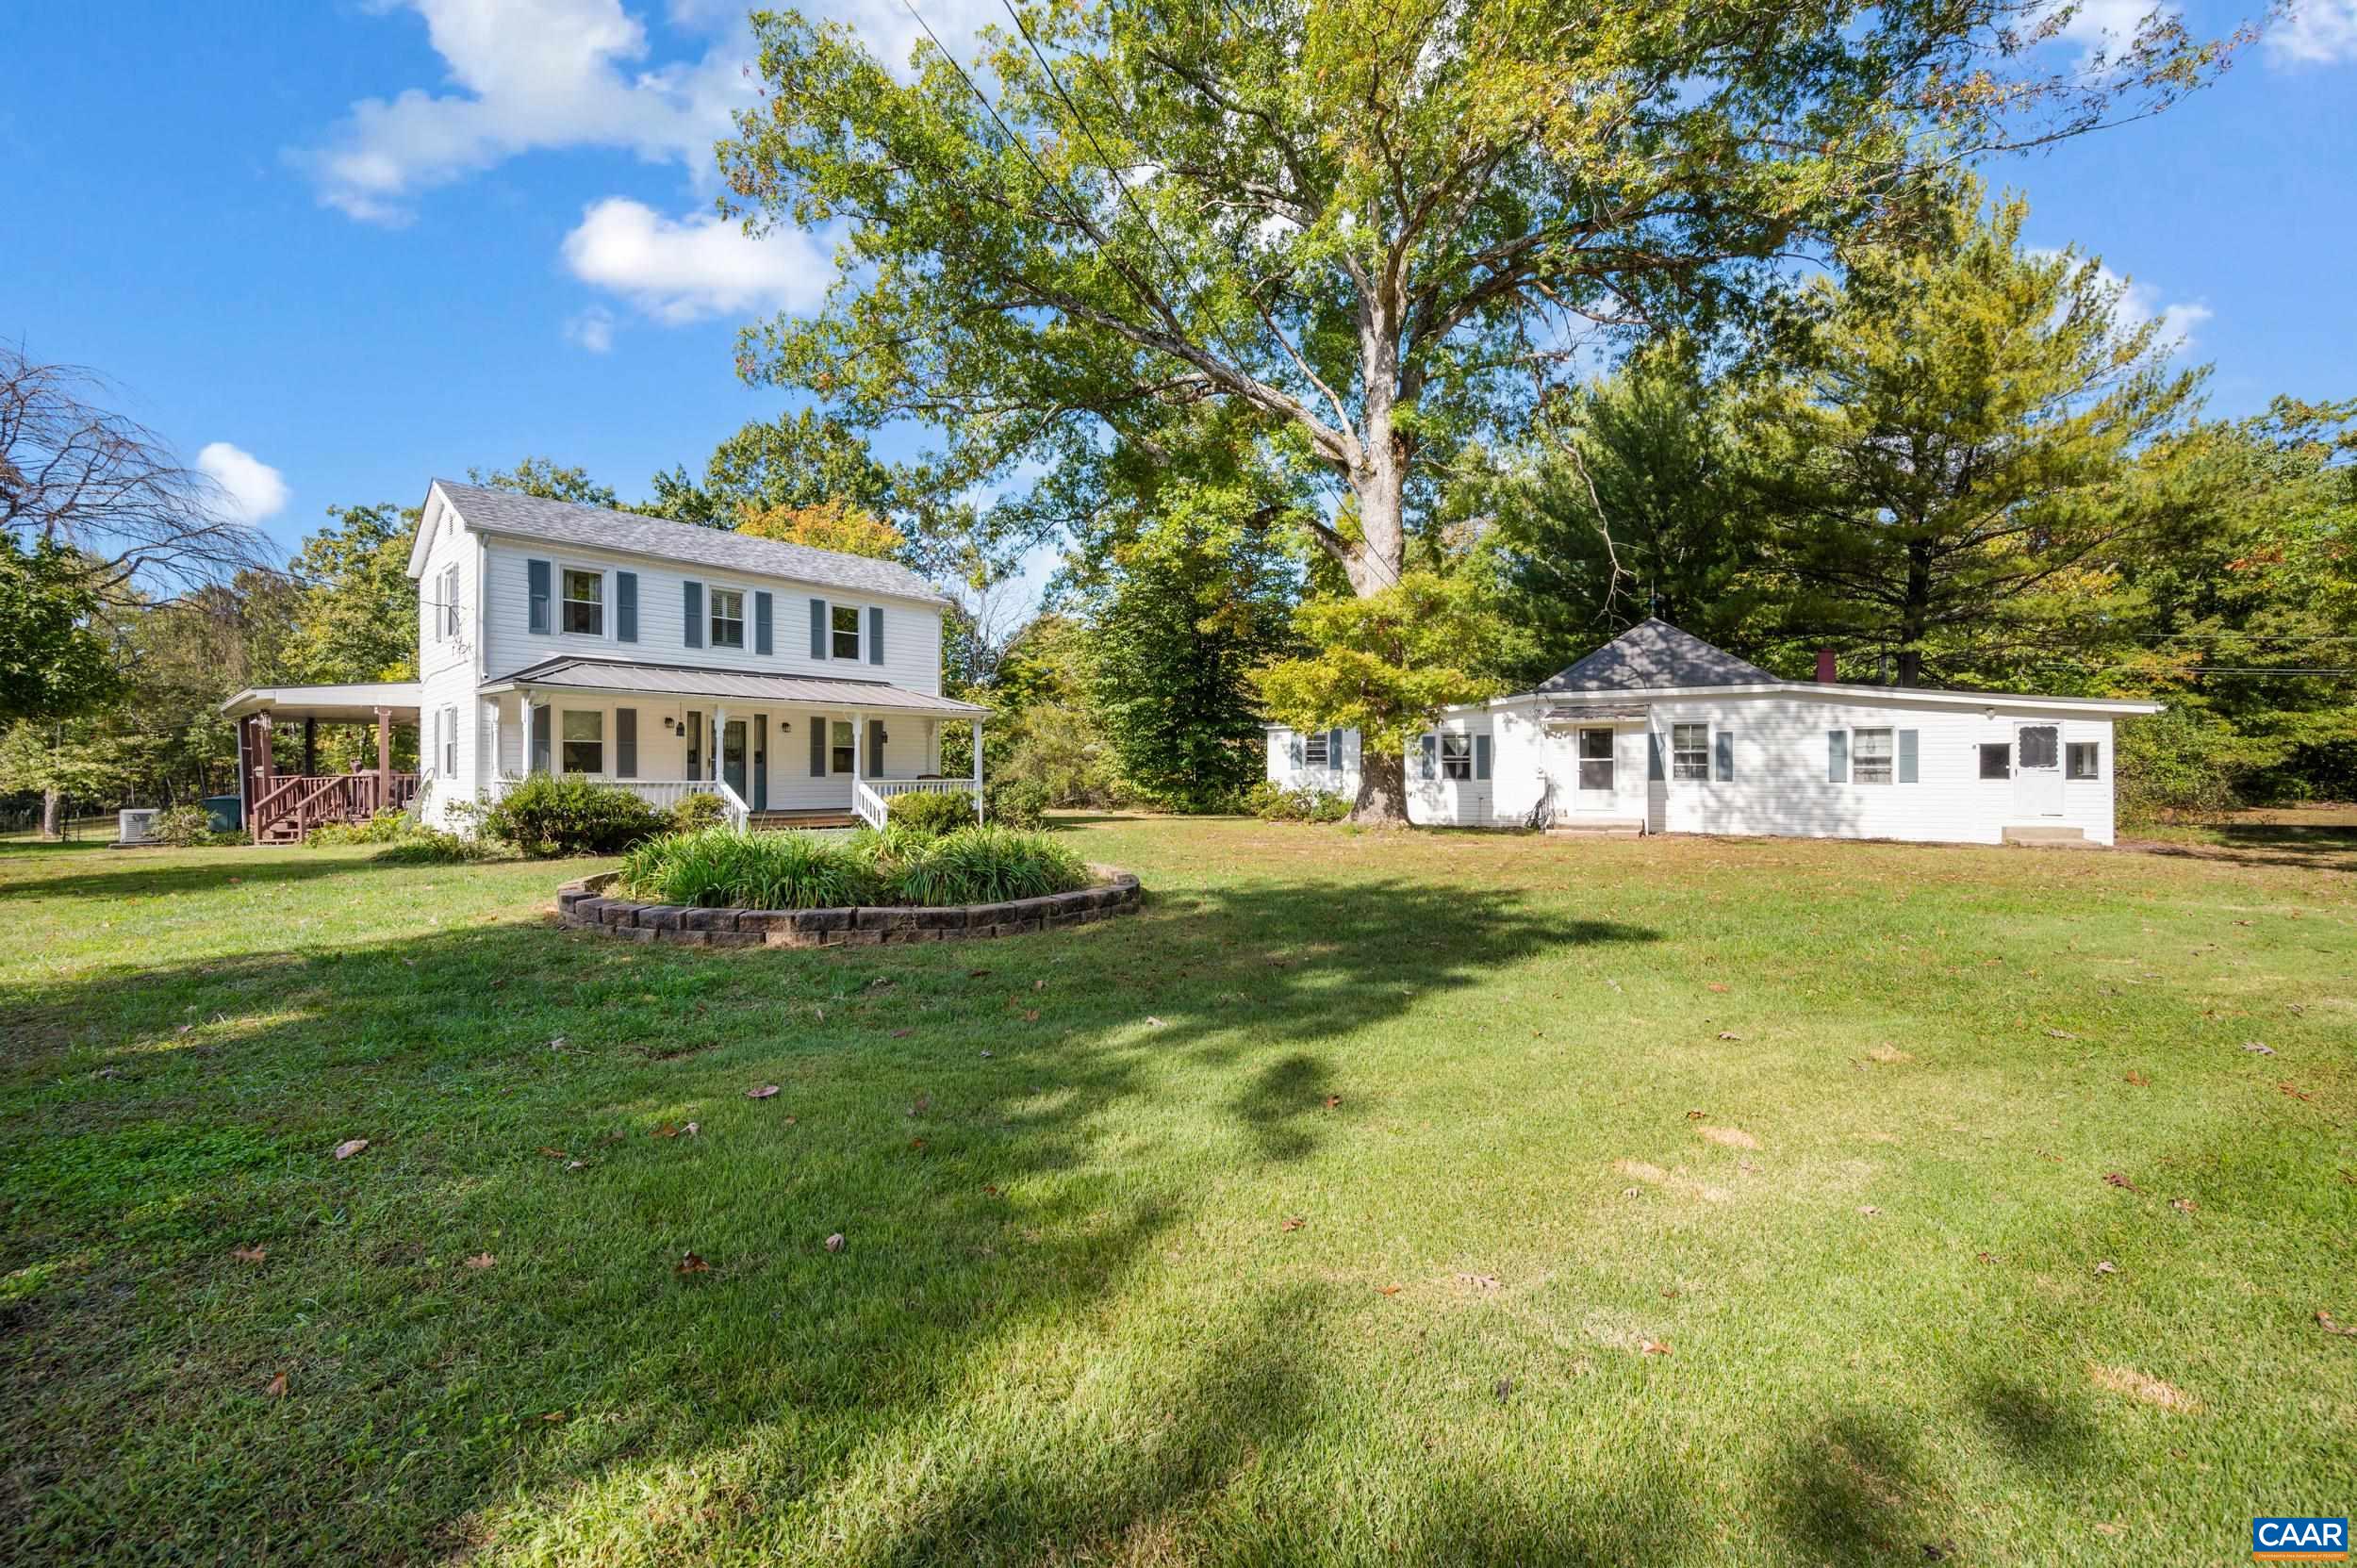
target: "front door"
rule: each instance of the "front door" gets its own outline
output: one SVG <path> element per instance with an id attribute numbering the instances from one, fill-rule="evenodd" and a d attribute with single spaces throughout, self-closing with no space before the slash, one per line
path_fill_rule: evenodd
<path id="1" fill-rule="evenodd" d="M 2052 724 L 2023 724 L 2017 727 L 2015 780 L 2015 803 L 2017 815 L 2025 817 L 2048 817 L 2063 816 L 2064 800 L 2059 727 Z"/>
<path id="2" fill-rule="evenodd" d="M 726 724 L 721 747 L 722 776 L 740 800 L 747 798 L 748 779 L 747 767 L 748 758 L 747 723 L 741 719 L 731 719 Z"/>
<path id="3" fill-rule="evenodd" d="M 1608 811 L 1614 807 L 1616 791 L 1615 762 L 1615 732 L 1607 727 L 1589 727 L 1577 731 L 1576 786 L 1576 807 L 1583 811 Z"/>

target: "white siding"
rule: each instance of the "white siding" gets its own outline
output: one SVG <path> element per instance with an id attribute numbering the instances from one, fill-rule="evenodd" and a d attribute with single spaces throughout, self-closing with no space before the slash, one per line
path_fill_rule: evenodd
<path id="1" fill-rule="evenodd" d="M 1355 801 L 1360 784 L 1360 744 L 1358 731 L 1342 730 L 1339 767 L 1329 751 L 1329 762 L 1325 767 L 1295 764 L 1293 760 L 1302 737 L 1297 732 L 1278 726 L 1266 729 L 1267 750 L 1265 776 L 1269 782 L 1286 790 L 1315 789 Z"/>
<path id="2" fill-rule="evenodd" d="M 937 605 L 829 588 L 750 573 L 721 573 L 636 557 L 495 537 L 488 540 L 485 668 L 494 679 L 551 657 L 570 655 L 736 669 L 751 672 L 883 681 L 914 692 L 938 694 L 941 676 L 941 611 Z M 871 605 L 884 610 L 884 662 L 854 661 L 812 658 L 808 603 L 813 597 L 861 607 L 865 638 L 865 612 Z M 703 583 L 704 616 L 708 623 L 711 586 L 735 587 L 745 592 L 745 647 L 713 648 L 705 626 L 701 646 L 688 647 L 684 635 L 684 583 Z M 605 571 L 603 630 L 596 636 L 561 632 L 561 572 L 569 567 Z M 530 632 L 528 560 L 548 560 L 552 575 L 551 632 Z M 630 643 L 617 640 L 614 571 L 637 573 L 637 638 Z M 753 594 L 765 590 L 774 595 L 773 652 L 765 657 L 755 651 Z"/>
<path id="3" fill-rule="evenodd" d="M 1424 778 L 1420 740 L 1409 748 L 1407 762 L 1408 816 L 1411 823 L 1424 826 L 1499 826 L 1493 804 L 1497 757 L 1492 739 L 1491 777 L 1455 780 L 1441 776 L 1436 755 L 1434 778 Z M 1473 771 L 1479 774 L 1477 736 L 1492 735 L 1492 715 L 1482 708 L 1445 712 L 1433 725 L 1433 734 L 1464 734 L 1474 759 Z"/>
<path id="4" fill-rule="evenodd" d="M 419 589 L 420 814 L 425 821 L 441 825 L 453 800 L 472 799 L 486 758 L 478 727 L 473 721 L 477 705 L 480 586 L 478 540 L 447 507 L 435 506 L 420 524 L 435 530 L 425 553 Z M 442 778 L 437 740 L 438 718 L 445 709 L 453 710 L 457 728 L 456 767 L 453 778 Z M 442 613 L 445 568 L 456 566 L 458 617 L 455 635 L 449 634 Z"/>

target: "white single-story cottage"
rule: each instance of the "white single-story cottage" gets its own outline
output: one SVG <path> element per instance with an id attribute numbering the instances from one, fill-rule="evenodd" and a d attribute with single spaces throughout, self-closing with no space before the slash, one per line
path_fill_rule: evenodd
<path id="1" fill-rule="evenodd" d="M 259 688 L 237 693 L 222 709 L 239 725 L 241 794 L 247 828 L 259 842 L 294 842 L 317 826 L 417 801 L 426 822 L 465 826 L 465 807 L 488 802 L 534 772 L 581 776 L 629 790 L 662 807 L 696 792 L 718 796 L 732 822 L 781 826 L 883 821 L 891 798 L 912 792 L 954 794 L 981 809 L 983 708 L 943 695 L 943 617 L 948 602 L 905 565 L 704 527 L 437 479 L 426 495 L 407 569 L 418 589 L 420 680 L 359 686 Z M 373 725 L 376 767 L 333 776 L 316 772 L 314 736 L 320 722 Z M 953 725 L 971 732 L 971 774 L 941 777 L 942 734 Z M 305 737 L 300 773 L 276 771 L 271 732 L 299 723 Z M 391 770 L 389 734 L 395 723 L 418 727 L 418 773 Z"/>
<path id="2" fill-rule="evenodd" d="M 1860 837 L 1964 842 L 2114 840 L 2114 720 L 2161 711 L 2156 702 L 1849 685 L 1834 682 L 1824 660 L 1816 682 L 1788 682 L 1656 619 L 1648 619 L 1528 691 L 1447 709 L 1407 755 L 1408 815 L 1416 825 L 1551 828 L 1612 832 Z M 1305 734 L 1269 727 L 1266 777 L 1278 785 L 1355 796 L 1360 785 L 1360 739 L 1354 730 Z"/>

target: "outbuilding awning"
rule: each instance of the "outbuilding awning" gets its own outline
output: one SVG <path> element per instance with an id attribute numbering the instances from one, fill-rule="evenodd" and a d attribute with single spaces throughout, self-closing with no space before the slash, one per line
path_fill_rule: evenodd
<path id="1" fill-rule="evenodd" d="M 1650 719 L 1650 704 L 1613 702 L 1589 705 L 1556 705 L 1543 710 L 1540 716 L 1542 725 L 1601 724 L 1618 722 L 1641 722 Z"/>
<path id="2" fill-rule="evenodd" d="M 989 710 L 980 705 L 896 686 L 888 682 L 766 674 L 710 667 L 680 666 L 569 656 L 547 660 L 484 684 L 486 696 L 508 691 L 559 689 L 635 697 L 656 696 L 849 711 L 898 712 L 971 719 L 986 718 Z"/>

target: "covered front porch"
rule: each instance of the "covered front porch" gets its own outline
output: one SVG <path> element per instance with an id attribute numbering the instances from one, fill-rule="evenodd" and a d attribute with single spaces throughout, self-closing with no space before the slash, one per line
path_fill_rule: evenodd
<path id="1" fill-rule="evenodd" d="M 982 796 L 981 729 L 987 711 L 973 704 L 876 682 L 758 675 L 721 669 L 571 658 L 552 661 L 486 685 L 482 696 L 494 705 L 496 768 L 487 795 L 534 771 L 578 775 L 630 789 L 662 807 L 699 790 L 719 796 L 736 826 L 883 825 L 892 799 L 915 792 L 952 794 L 970 801 L 979 820 Z M 943 776 L 942 739 L 953 725 L 965 730 L 972 742 L 972 767 L 963 777 Z"/>
<path id="2" fill-rule="evenodd" d="M 237 723 L 240 823 L 255 844 L 298 844 L 321 825 L 365 821 L 379 810 L 405 808 L 418 792 L 419 774 L 393 768 L 393 729 L 398 723 L 415 727 L 420 721 L 420 688 L 416 683 L 372 683 L 323 686 L 249 688 L 225 701 L 221 711 Z M 358 725 L 373 735 L 373 767 L 365 764 L 371 749 L 362 746 L 363 765 L 343 772 L 322 772 L 319 765 L 321 725 Z M 295 772 L 279 771 L 275 752 L 280 731 L 297 729 L 302 751 Z"/>

